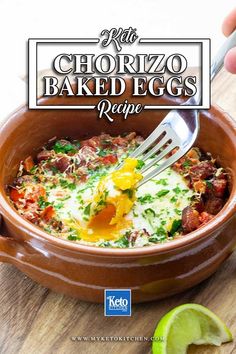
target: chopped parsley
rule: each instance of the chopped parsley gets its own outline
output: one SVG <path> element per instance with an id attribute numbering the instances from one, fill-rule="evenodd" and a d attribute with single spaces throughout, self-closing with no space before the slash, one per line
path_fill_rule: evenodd
<path id="1" fill-rule="evenodd" d="M 139 197 L 138 196 L 138 200 L 141 204 L 150 203 L 148 202 L 153 202 L 154 198 L 150 195 L 152 194 L 146 194 L 146 195 Z"/>
<path id="2" fill-rule="evenodd" d="M 177 187 L 172 190 L 177 194 L 181 193 L 181 189 L 177 186 Z"/>
<path id="3" fill-rule="evenodd" d="M 154 181 L 156 184 L 166 186 L 168 185 L 167 179 L 165 178 L 163 179 L 161 179 L 157 181 Z"/>
<path id="4" fill-rule="evenodd" d="M 134 191 L 131 189 L 125 189 L 127 190 L 123 190 L 123 193 L 127 194 L 130 199 L 134 198 L 133 197 Z"/>
<path id="5" fill-rule="evenodd" d="M 81 238 L 79 232 L 75 230 L 72 229 L 74 228 L 70 228 L 69 231 L 70 233 L 71 231 L 70 235 L 68 235 L 67 239 L 70 240 L 74 241 L 77 240 L 81 240 Z"/>
<path id="6" fill-rule="evenodd" d="M 99 247 L 111 247 L 111 243 L 108 241 L 101 241 L 103 242 L 99 243 Z"/>
<path id="7" fill-rule="evenodd" d="M 142 214 L 143 217 L 146 218 L 150 225 L 153 227 L 153 221 L 156 216 L 156 214 L 154 210 L 150 208 L 147 209 L 146 208 Z"/>
<path id="8" fill-rule="evenodd" d="M 53 149 L 56 153 L 65 153 L 65 154 L 69 152 L 73 152 L 75 153 L 76 151 L 75 146 L 69 143 L 67 144 L 61 144 L 60 141 L 58 141 L 54 144 Z"/>
<path id="9" fill-rule="evenodd" d="M 67 239 L 73 241 L 77 240 L 77 236 L 73 235 L 68 235 Z"/>
<path id="10" fill-rule="evenodd" d="M 192 163 L 188 160 L 184 161 L 182 165 L 184 168 L 188 168 L 191 164 Z"/>
<path id="11" fill-rule="evenodd" d="M 171 204 L 172 203 L 176 203 L 178 199 L 174 196 L 170 199 Z"/>
<path id="12" fill-rule="evenodd" d="M 115 245 L 120 248 L 128 248 L 129 246 L 129 241 L 126 234 L 114 242 Z"/>
<path id="13" fill-rule="evenodd" d="M 161 235 L 166 235 L 166 230 L 161 226 L 156 229 L 156 234 Z"/>
<path id="14" fill-rule="evenodd" d="M 98 156 L 103 157 L 107 155 L 107 152 L 104 150 L 99 150 L 98 154 L 97 152 Z"/>
<path id="15" fill-rule="evenodd" d="M 161 197 L 164 196 L 169 193 L 169 190 L 165 189 L 161 190 L 160 191 L 156 193 L 157 197 Z"/>
<path id="16" fill-rule="evenodd" d="M 38 204 L 40 208 L 40 209 L 44 209 L 51 204 L 45 200 L 43 196 L 40 196 L 38 200 Z"/>
<path id="17" fill-rule="evenodd" d="M 76 188 L 76 184 L 74 183 L 68 182 L 67 180 L 63 179 L 59 179 L 60 186 L 63 188 L 67 188 L 71 190 L 77 189 Z"/>
<path id="18" fill-rule="evenodd" d="M 35 174 L 36 170 L 37 172 L 37 167 L 39 166 L 35 165 L 30 169 L 30 174 Z"/>
<path id="19" fill-rule="evenodd" d="M 90 215 L 91 207 L 91 203 L 90 203 L 85 207 L 84 212 L 85 215 Z"/>
<path id="20" fill-rule="evenodd" d="M 70 199 L 70 195 L 68 195 L 61 198 L 58 198 L 58 200 L 63 201 Z"/>
<path id="21" fill-rule="evenodd" d="M 145 215 L 151 217 L 149 216 L 155 217 L 156 215 L 155 211 L 153 209 L 149 208 L 147 209 L 145 209 L 144 212 Z"/>
<path id="22" fill-rule="evenodd" d="M 137 164 L 136 169 L 141 170 L 139 169 L 143 169 L 142 168 L 145 164 L 146 163 L 142 160 L 137 160 Z"/>
<path id="23" fill-rule="evenodd" d="M 167 237 L 167 234 L 164 228 L 161 226 L 156 229 L 156 232 L 149 237 L 149 241 L 154 243 L 161 242 L 165 241 Z"/>
<path id="24" fill-rule="evenodd" d="M 65 203 L 59 203 L 55 205 L 54 204 L 54 209 L 58 210 L 62 208 L 63 208 L 64 204 Z"/>
<path id="25" fill-rule="evenodd" d="M 170 235 L 173 236 L 174 236 L 175 233 L 179 231 L 180 231 L 182 224 L 182 223 L 181 219 L 177 220 L 178 219 L 175 219 L 172 224 L 171 230 L 170 231 Z"/>
<path id="26" fill-rule="evenodd" d="M 50 168 L 53 173 L 56 174 L 60 171 L 54 166 L 51 166 Z"/>
<path id="27" fill-rule="evenodd" d="M 182 213 L 183 212 L 179 209 L 175 208 L 174 210 L 177 215 L 181 215 Z"/>
<path id="28" fill-rule="evenodd" d="M 213 187 L 213 185 L 210 181 L 206 180 L 205 179 L 206 186 L 210 189 L 214 188 Z"/>
<path id="29" fill-rule="evenodd" d="M 46 232 L 51 233 L 53 231 L 49 228 L 51 227 L 44 227 L 44 229 Z"/>

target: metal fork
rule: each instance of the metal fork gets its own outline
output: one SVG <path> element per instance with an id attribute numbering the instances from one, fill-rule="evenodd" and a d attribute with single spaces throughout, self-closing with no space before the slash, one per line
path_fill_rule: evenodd
<path id="1" fill-rule="evenodd" d="M 194 109 L 195 110 L 171 110 L 162 121 L 159 125 L 150 135 L 134 152 L 130 154 L 130 157 L 143 159 L 144 163 L 147 159 L 156 155 L 149 163 L 144 165 L 140 172 L 144 175 L 144 178 L 139 182 L 138 187 L 142 185 L 175 163 L 179 159 L 188 152 L 193 145 L 198 135 L 200 125 L 199 123 L 198 110 Z M 211 69 L 211 82 L 223 66 L 225 56 L 229 49 L 236 46 L 236 31 L 234 31 L 228 38 L 220 48 L 212 62 Z M 194 105 L 200 103 L 200 95 L 199 92 L 194 96 L 187 100 L 183 105 Z M 143 174 L 160 161 L 162 159 L 164 159 L 160 165 L 150 171 L 148 174 Z M 168 156 L 173 150 L 175 152 L 170 156 Z"/>

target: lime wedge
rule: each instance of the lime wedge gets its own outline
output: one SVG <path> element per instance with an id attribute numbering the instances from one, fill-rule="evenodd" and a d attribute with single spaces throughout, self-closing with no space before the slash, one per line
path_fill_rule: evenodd
<path id="1" fill-rule="evenodd" d="M 184 304 L 173 309 L 164 316 L 159 322 L 154 334 L 153 344 L 152 346 L 153 354 L 186 354 L 188 346 L 191 344 L 201 345 L 202 344 L 209 344 L 219 346 L 223 343 L 228 342 L 233 340 L 231 332 L 227 327 L 215 314 L 205 307 L 197 304 Z"/>

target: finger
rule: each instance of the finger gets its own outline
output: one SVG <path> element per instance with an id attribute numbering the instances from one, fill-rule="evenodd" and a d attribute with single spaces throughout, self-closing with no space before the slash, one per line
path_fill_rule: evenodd
<path id="1" fill-rule="evenodd" d="M 225 19 L 222 26 L 222 30 L 224 34 L 224 35 L 228 37 L 234 30 L 236 27 L 236 7 L 234 10 L 230 12 L 230 13 Z"/>
<path id="2" fill-rule="evenodd" d="M 226 55 L 224 61 L 225 69 L 231 73 L 236 74 L 236 47 L 235 47 L 231 49 L 230 49 L 228 53 Z"/>

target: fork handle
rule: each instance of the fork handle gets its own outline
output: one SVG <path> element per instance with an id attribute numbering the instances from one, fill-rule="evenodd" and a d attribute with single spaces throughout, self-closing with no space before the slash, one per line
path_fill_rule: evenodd
<path id="1" fill-rule="evenodd" d="M 220 48 L 217 53 L 213 59 L 211 67 L 211 82 L 223 66 L 224 64 L 224 60 L 225 56 L 230 49 L 236 46 L 236 29 L 227 39 Z"/>

